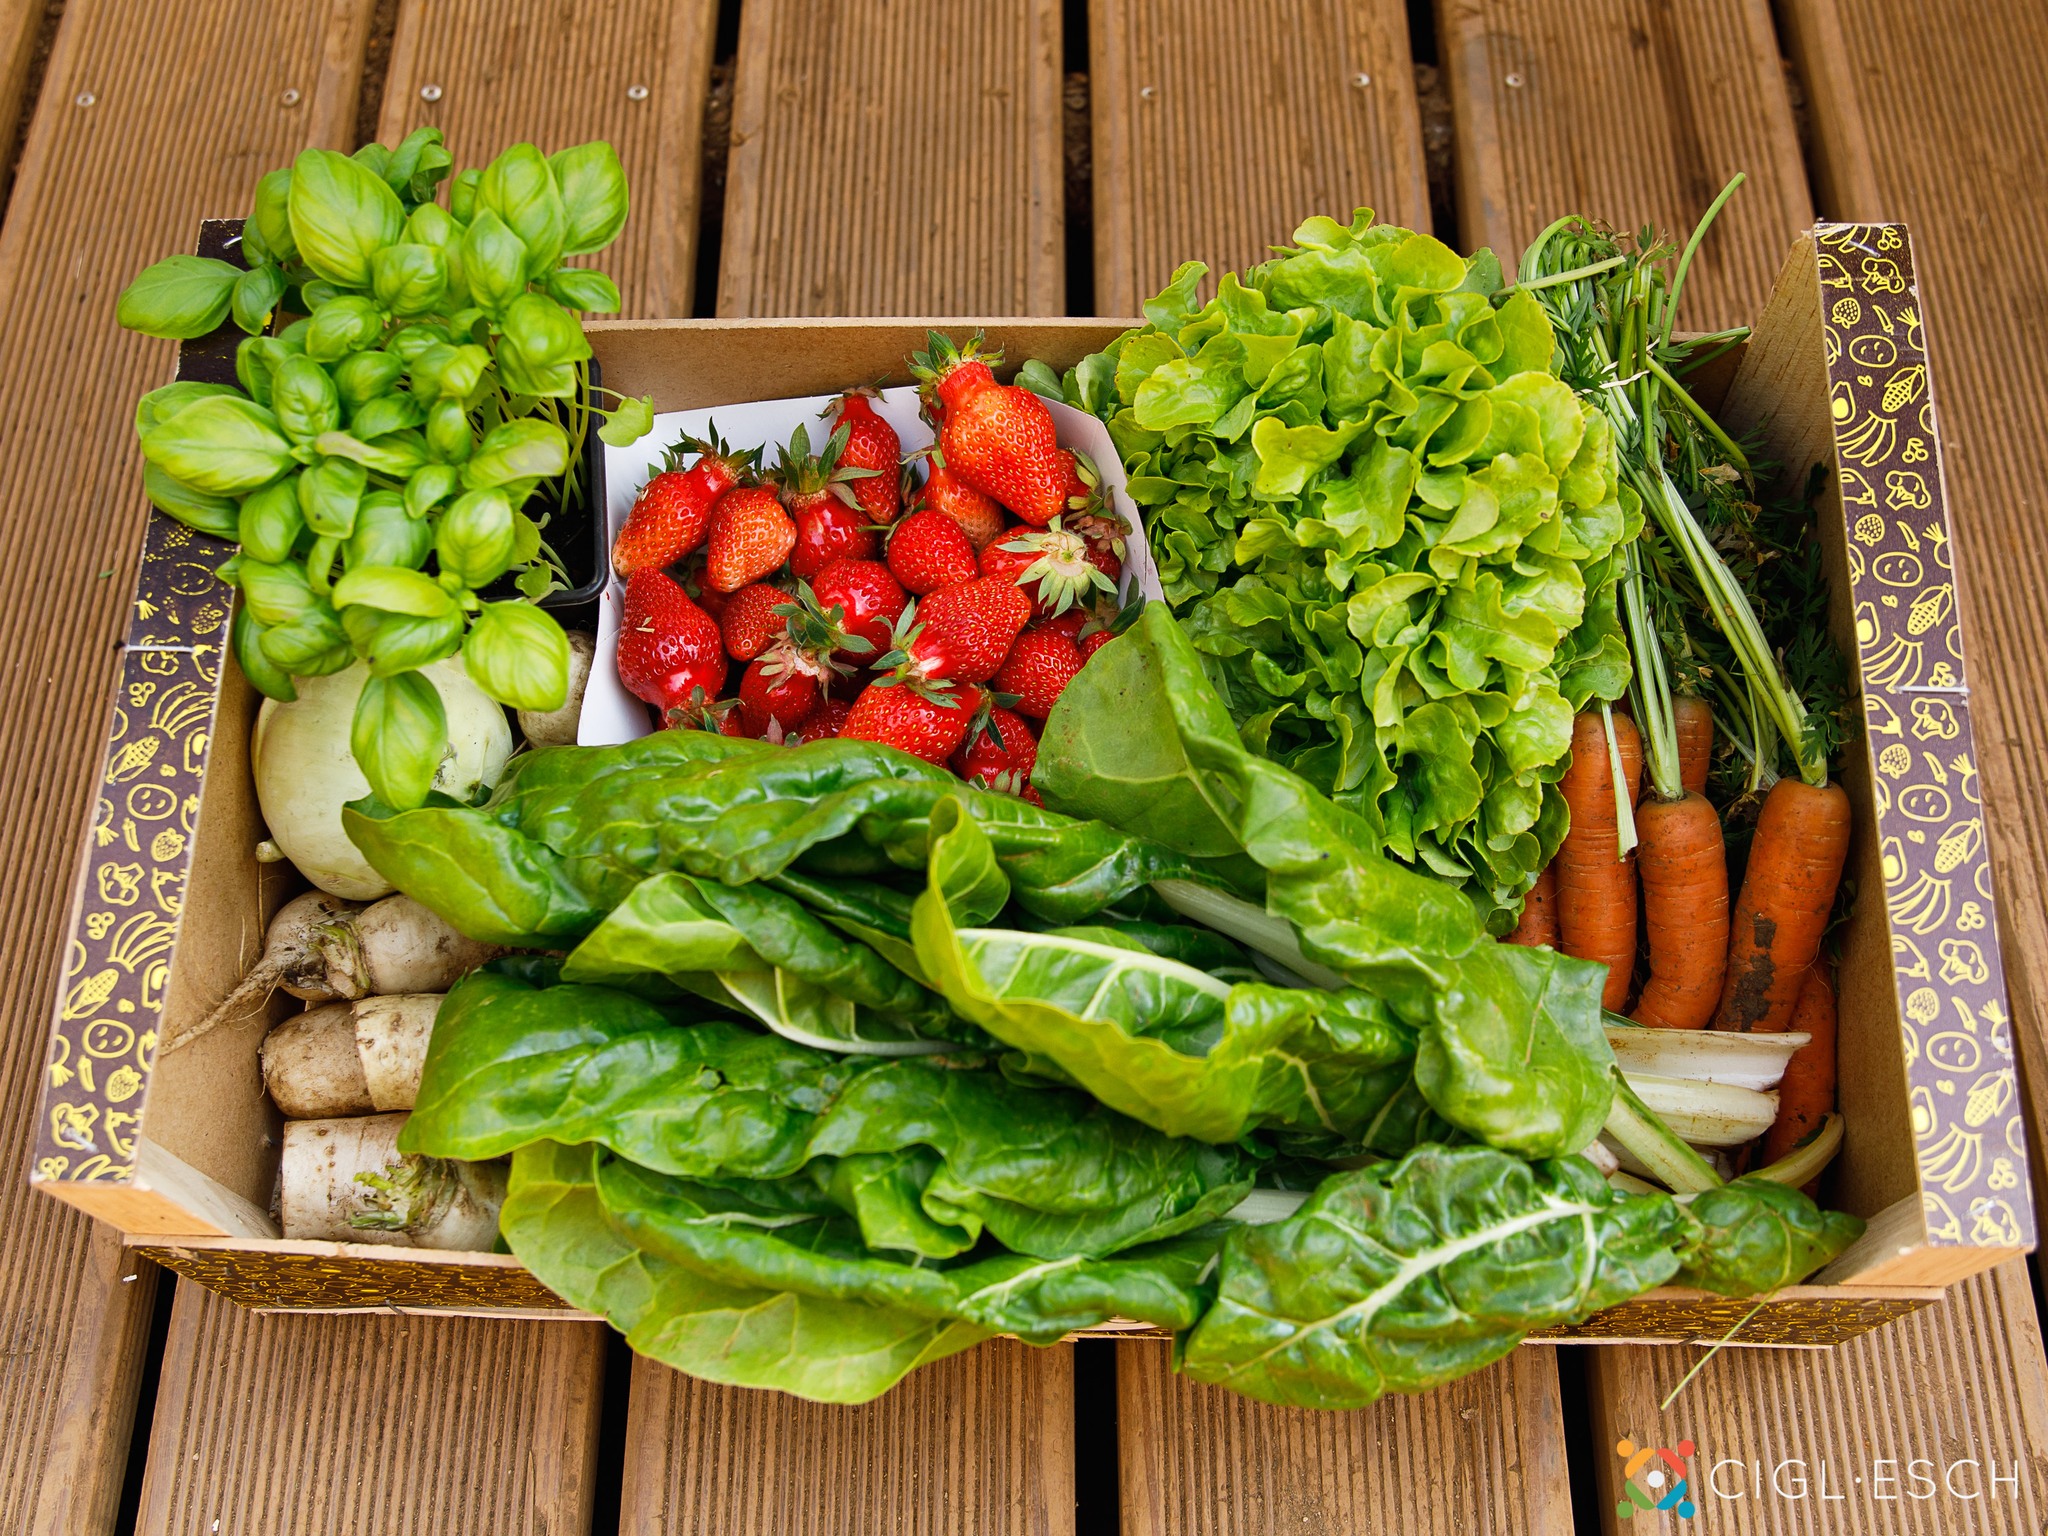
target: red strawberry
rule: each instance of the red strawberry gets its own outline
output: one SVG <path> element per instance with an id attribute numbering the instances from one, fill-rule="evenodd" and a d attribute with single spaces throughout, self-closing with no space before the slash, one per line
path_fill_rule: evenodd
<path id="1" fill-rule="evenodd" d="M 1034 621 L 1031 628 L 1055 631 L 1077 641 L 1084 627 L 1091 621 L 1087 612 L 1078 607 L 1046 619 Z"/>
<path id="2" fill-rule="evenodd" d="M 833 433 L 822 453 L 811 455 L 807 428 L 800 424 L 782 452 L 776 475 L 796 529 L 796 540 L 789 558 L 793 574 L 807 580 L 834 557 L 871 558 L 877 551 L 876 537 L 868 525 L 873 520 L 856 499 L 858 485 L 872 473 L 847 466 L 842 459 L 850 437 L 844 425 Z"/>
<path id="3" fill-rule="evenodd" d="M 670 709 L 666 717 L 673 728 L 702 730 L 732 737 L 745 736 L 738 697 L 712 702 L 699 689 L 690 703 Z"/>
<path id="4" fill-rule="evenodd" d="M 944 414 L 938 442 L 950 467 L 966 482 L 1035 525 L 1044 526 L 1065 509 L 1070 462 L 1061 454 L 1054 423 L 1045 403 L 1027 388 L 997 384 L 990 366 L 1001 361 L 1001 352 L 985 350 L 985 338 L 978 333 L 963 350 L 938 332 L 931 332 L 928 351 L 913 357 L 913 372 L 932 389 Z"/>
<path id="5" fill-rule="evenodd" d="M 1073 639 L 1054 627 L 1036 627 L 1020 636 L 993 681 L 998 691 L 1018 696 L 1017 712 L 1044 721 L 1062 690 L 1079 671 L 1083 660 Z"/>
<path id="6" fill-rule="evenodd" d="M 902 497 L 898 470 L 902 447 L 897 433 L 872 407 L 877 391 L 865 385 L 844 393 L 832 408 L 836 413 L 835 439 L 840 431 L 848 434 L 839 462 L 847 468 L 874 472 L 853 481 L 851 491 L 870 523 L 893 522 L 902 510 Z"/>
<path id="7" fill-rule="evenodd" d="M 1003 532 L 1007 519 L 1001 507 L 991 499 L 966 484 L 947 466 L 942 453 L 935 447 L 924 451 L 930 462 L 930 473 L 919 495 L 917 507 L 941 511 L 958 523 L 978 551 L 983 550 Z"/>
<path id="8" fill-rule="evenodd" d="M 840 654 L 872 666 L 891 646 L 895 623 L 902 614 L 907 600 L 903 589 L 887 568 L 879 562 L 862 559 L 838 559 L 827 564 L 810 584 L 818 608 L 829 618 L 838 610 L 835 622 L 849 634 L 867 641 L 868 649 L 842 648 Z"/>
<path id="9" fill-rule="evenodd" d="M 806 722 L 804 733 L 807 739 L 822 739 L 840 735 L 851 712 L 852 703 L 843 699 L 826 699 Z"/>
<path id="10" fill-rule="evenodd" d="M 726 661 L 717 623 L 691 600 L 682 587 L 659 569 L 640 569 L 628 579 L 619 635 L 617 661 L 619 676 L 630 692 L 665 711 L 691 703 L 696 694 L 706 701 L 717 698 L 726 678 Z"/>
<path id="11" fill-rule="evenodd" d="M 888 745 L 941 766 L 959 746 L 971 718 L 981 701 L 980 690 L 971 687 L 925 692 L 910 684 L 879 680 L 869 685 L 854 703 L 839 733 L 841 739 L 872 741 Z"/>
<path id="12" fill-rule="evenodd" d="M 1115 631 L 1107 629 L 1098 629 L 1081 637 L 1076 647 L 1084 663 L 1091 658 L 1104 646 L 1116 637 Z"/>
<path id="13" fill-rule="evenodd" d="M 825 669 L 819 661 L 788 641 L 781 641 L 747 667 L 738 688 L 745 734 L 779 740 L 802 725 L 820 705 L 820 677 Z"/>
<path id="14" fill-rule="evenodd" d="M 737 486 L 725 493 L 712 508 L 706 541 L 705 581 L 711 589 L 728 594 L 777 570 L 787 560 L 796 538 L 795 525 L 770 486 L 756 484 Z"/>
<path id="15" fill-rule="evenodd" d="M 1076 533 L 1064 529 L 1058 517 L 1043 530 L 1020 529 L 982 551 L 979 565 L 984 576 L 1008 580 L 1022 588 L 1032 599 L 1034 616 L 1041 618 L 1070 612 L 1084 597 L 1092 597 L 1097 591 L 1113 594 L 1121 563 L 1112 552 L 1097 549 Z"/>
<path id="16" fill-rule="evenodd" d="M 950 762 L 955 772 L 966 781 L 998 792 L 1020 795 L 1027 789 L 1037 756 L 1037 738 L 1025 720 L 1007 708 L 990 705 L 970 725 L 966 739 Z"/>
<path id="17" fill-rule="evenodd" d="M 637 570 L 665 567 L 697 548 L 703 540 L 712 505 L 735 484 L 752 459 L 751 453 L 734 454 L 716 437 L 715 431 L 705 439 L 687 439 L 667 451 L 663 467 L 641 489 L 614 544 L 613 565 L 621 577 L 629 577 Z M 683 454 L 697 452 L 698 460 L 687 472 L 678 467 Z"/>
<path id="18" fill-rule="evenodd" d="M 978 573 L 976 548 L 958 523 L 941 512 L 923 509 L 903 519 L 891 532 L 885 558 L 889 569 L 908 591 L 921 596 L 973 578 Z"/>
<path id="19" fill-rule="evenodd" d="M 1013 583 L 989 578 L 980 578 L 933 593 L 907 609 L 897 625 L 897 645 L 877 666 L 896 668 L 911 680 L 980 684 L 996 674 L 1030 616 L 1030 602 Z"/>
<path id="20" fill-rule="evenodd" d="M 735 660 L 751 662 L 787 631 L 787 619 L 775 611 L 778 606 L 789 601 L 789 594 L 776 586 L 754 582 L 741 588 L 726 599 L 719 621 L 726 651 Z"/>

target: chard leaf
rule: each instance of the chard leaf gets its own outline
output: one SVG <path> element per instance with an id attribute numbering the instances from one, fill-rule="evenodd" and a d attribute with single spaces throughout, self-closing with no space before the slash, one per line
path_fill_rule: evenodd
<path id="1" fill-rule="evenodd" d="M 1695 1230 L 1677 1282 L 1732 1296 L 1757 1295 L 1798 1283 L 1833 1259 L 1863 1234 L 1864 1222 L 1848 1213 L 1821 1210 L 1800 1190 L 1752 1175 L 1697 1194 L 1685 1206 Z"/>

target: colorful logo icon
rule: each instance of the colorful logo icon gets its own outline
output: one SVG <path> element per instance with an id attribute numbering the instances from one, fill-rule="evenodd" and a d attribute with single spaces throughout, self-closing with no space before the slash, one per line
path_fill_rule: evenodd
<path id="1" fill-rule="evenodd" d="M 1616 1503 L 1617 1519 L 1627 1520 L 1639 1511 L 1673 1511 L 1681 1519 L 1693 1517 L 1698 1508 L 1689 1496 L 1689 1474 L 1686 1461 L 1697 1449 L 1692 1439 L 1682 1439 L 1673 1448 L 1637 1447 L 1633 1440 L 1625 1438 L 1616 1443 L 1616 1454 L 1623 1459 L 1624 1497 Z"/>

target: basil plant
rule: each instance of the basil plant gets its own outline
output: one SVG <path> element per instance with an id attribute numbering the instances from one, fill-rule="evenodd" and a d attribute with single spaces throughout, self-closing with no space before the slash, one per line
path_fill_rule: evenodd
<path id="1" fill-rule="evenodd" d="M 436 198 L 453 162 L 431 127 L 391 149 L 372 143 L 351 156 L 314 148 L 259 180 L 241 243 L 248 267 L 182 253 L 143 271 L 118 301 L 121 325 L 173 340 L 206 336 L 230 317 L 247 334 L 235 357 L 239 387 L 181 381 L 148 393 L 137 406 L 146 493 L 157 508 L 193 528 L 240 544 L 219 573 L 241 589 L 231 640 L 243 672 L 270 698 L 295 699 L 293 678 L 332 674 L 362 660 L 371 671 L 351 731 L 359 764 L 379 798 L 396 808 L 421 804 L 447 742 L 442 702 L 420 667 L 460 652 L 468 675 L 494 700 L 519 709 L 557 709 L 565 698 L 570 650 L 559 624 L 536 604 L 566 582 L 530 499 L 549 484 L 560 506 L 574 499 L 587 431 L 623 446 L 651 428 L 651 399 L 628 400 L 589 386 L 590 347 L 575 311 L 616 312 L 621 296 L 608 276 L 564 262 L 608 246 L 628 216 L 627 180 L 611 145 L 594 141 L 547 156 L 523 143 L 449 181 L 446 207 Z M 481 593 L 510 575 L 517 598 L 489 601 Z"/>

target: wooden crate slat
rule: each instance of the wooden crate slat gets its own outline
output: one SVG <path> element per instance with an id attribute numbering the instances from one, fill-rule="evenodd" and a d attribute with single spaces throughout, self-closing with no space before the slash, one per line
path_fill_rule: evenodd
<path id="1" fill-rule="evenodd" d="M 856 1406 L 818 1405 L 776 1394 L 707 1384 L 645 1359 L 635 1359 L 620 1522 L 621 1536 L 796 1536 L 871 1529 L 920 1536 L 972 1531 L 978 1536 L 1059 1536 L 1074 1529 L 1072 1348 L 1041 1349 L 996 1339 L 915 1372 L 877 1402 Z"/>
<path id="2" fill-rule="evenodd" d="M 2041 60 L 2048 57 L 2048 11 L 2028 0 L 2001 0 L 1935 13 L 1881 4 L 1801 0 L 1787 8 L 1788 33 L 1814 103 L 1813 142 L 1823 212 L 1830 217 L 1904 219 L 1912 231 L 1946 477 L 1987 833 L 1997 886 L 1999 926 L 2035 1149 L 2037 1201 L 2041 1196 L 2043 1130 L 2048 1127 L 2048 1047 L 2041 1010 L 2048 999 L 2048 793 L 2039 770 L 2048 748 L 2048 622 L 2039 594 L 2048 588 L 2048 555 L 2040 535 L 2048 500 L 2048 444 L 2031 425 L 2048 401 L 2048 327 L 2034 254 L 2048 238 L 2048 187 L 2027 162 L 2027 150 L 2048 141 L 2048 106 L 2040 87 Z"/>
<path id="3" fill-rule="evenodd" d="M 1695 1442 L 1690 1477 L 1698 1518 L 1679 1526 L 1758 1536 L 1797 1529 L 1829 1536 L 1880 1530 L 1932 1536 L 1947 1532 L 2039 1532 L 2048 1513 L 2048 1385 L 2041 1370 L 2042 1342 L 2025 1263 L 2017 1260 L 1962 1282 L 1943 1302 L 1828 1351 L 1727 1349 L 1710 1359 L 1665 1412 L 1657 1407 L 1703 1352 L 1685 1347 L 1595 1349 L 1591 1377 L 1592 1433 L 1605 1531 L 1614 1536 L 1642 1529 L 1635 1510 L 1624 1520 L 1617 1508 L 1626 1497 L 1616 1445 L 1625 1436 L 1639 1447 Z M 1915 1470 L 1947 1488 L 1907 1481 Z M 1917 1457 L 1932 1467 L 1907 1467 Z"/>
<path id="4" fill-rule="evenodd" d="M 590 1521 L 602 1370 L 602 1342 L 597 1325 L 404 1316 L 301 1317 L 250 1312 L 193 1285 L 180 1286 L 166 1350 L 137 1529 L 146 1536 L 222 1531 L 375 1532 L 380 1536 L 583 1532 Z"/>
<path id="5" fill-rule="evenodd" d="M 1795 233 L 1812 221 L 1812 210 L 1767 0 L 1672 5 L 1660 0 L 1437 0 L 1440 53 L 1453 104 L 1459 215 L 1465 245 L 1491 244 L 1508 264 L 1551 218 L 1576 211 L 1632 230 L 1648 220 L 1665 232 L 1689 230 L 1732 174 L 1745 170 L 1750 180 L 1718 218 L 1689 276 L 1680 325 L 1701 330 L 1746 322 L 1760 308 Z"/>
<path id="6" fill-rule="evenodd" d="M 620 282 L 626 316 L 669 316 L 690 314 L 698 222 L 702 126 L 716 21 L 716 0 L 406 0 L 399 13 L 378 130 L 381 141 L 392 145 L 417 125 L 440 126 L 458 166 L 483 165 L 512 142 L 534 141 L 546 152 L 594 139 L 607 139 L 618 149 L 632 189 L 633 211 L 617 243 L 588 261 Z"/>
<path id="7" fill-rule="evenodd" d="M 0 0 L 0 162 L 11 154 L 15 146 L 16 127 L 23 105 L 23 94 L 31 66 L 38 29 L 44 13 L 43 0 Z M 0 173 L 0 191 L 4 191 L 4 173 Z"/>
<path id="8" fill-rule="evenodd" d="M 0 957 L 0 1005 L 10 1022 L 0 1064 L 0 1210 L 0 1311 L 9 1341 L 0 1396 L 0 1529 L 73 1532 L 109 1529 L 120 1490 L 156 1279 L 79 1214 L 29 1189 L 24 1180 L 71 880 L 102 746 L 117 642 L 123 630 L 145 508 L 131 424 L 135 396 L 172 375 L 172 346 L 118 330 L 112 317 L 117 293 L 145 263 L 191 245 L 199 215 L 241 207 L 257 169 L 286 161 L 308 142 L 339 142 L 353 119 L 369 0 L 280 7 L 254 0 L 165 0 L 139 29 L 134 8 L 107 0 L 72 0 L 63 15 L 0 235 L 0 344 L 12 363 L 0 381 L 10 464 L 0 484 L 0 600 L 7 664 L 0 686 L 11 728 L 0 743 L 0 785 L 17 808 L 0 877 L 0 923 L 10 939 Z M 10 49 L 23 22 L 9 9 L 0 54 L 17 85 Z"/>
<path id="9" fill-rule="evenodd" d="M 1095 310 L 1104 315 L 1136 314 L 1142 302 L 1165 286 L 1178 262 L 1200 258 L 1217 274 L 1261 260 L 1307 216 L 1323 213 L 1348 222 L 1354 207 L 1372 206 L 1382 221 L 1429 229 L 1428 191 L 1405 8 L 1398 0 L 1262 0 L 1224 5 L 1177 0 L 1096 0 L 1090 7 L 1090 97 L 1093 142 Z"/>
<path id="10" fill-rule="evenodd" d="M 1570 1530 L 1571 1507 L 1553 1347 L 1526 1345 L 1488 1369 L 1420 1397 L 1391 1396 L 1359 1412 L 1280 1409 L 1173 1375 L 1166 1344 L 1120 1344 L 1117 1363 L 1119 1464 L 1125 1536 L 1229 1536 L 1300 1531 L 1399 1532 L 1403 1536 L 1517 1536 Z"/>
<path id="11" fill-rule="evenodd" d="M 878 316 L 1064 314 L 1060 4 L 1052 0 L 750 0 L 741 13 L 717 309 L 721 316 L 810 315 Z"/>

